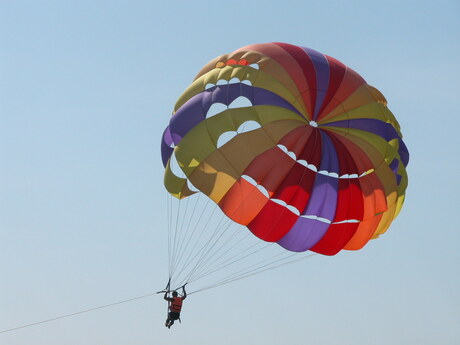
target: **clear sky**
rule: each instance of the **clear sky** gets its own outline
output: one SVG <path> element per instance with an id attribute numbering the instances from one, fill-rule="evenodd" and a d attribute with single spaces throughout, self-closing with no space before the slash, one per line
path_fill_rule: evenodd
<path id="1" fill-rule="evenodd" d="M 281 41 L 309 47 L 336 58 L 360 73 L 368 82 L 382 92 L 401 125 L 405 141 L 411 154 L 408 195 L 402 212 L 387 233 L 358 252 L 344 252 L 334 257 L 321 256 L 191 296 L 185 305 L 181 324 L 169 330 L 164 327 L 166 306 L 160 295 L 7 333 L 0 333 L 0 344 L 11 345 L 232 344 L 275 345 L 284 344 L 417 345 L 460 344 L 460 310 L 459 233 L 457 220 L 460 170 L 458 96 L 460 92 L 460 6 L 458 1 L 168 1 L 1 1 L 0 10 L 0 331 L 161 290 L 167 279 L 166 195 L 162 183 L 163 170 L 159 153 L 160 138 L 176 100 L 204 64 L 215 57 L 251 43 Z"/>

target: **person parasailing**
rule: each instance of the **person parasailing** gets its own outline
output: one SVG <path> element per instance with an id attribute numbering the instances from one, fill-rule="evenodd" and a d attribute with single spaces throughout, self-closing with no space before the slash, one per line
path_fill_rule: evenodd
<path id="1" fill-rule="evenodd" d="M 185 286 L 186 285 L 182 286 L 182 293 L 181 297 L 176 290 L 172 292 L 172 297 L 168 297 L 169 290 L 165 292 L 164 299 L 168 301 L 168 309 L 169 307 L 168 317 L 166 321 L 165 326 L 169 328 L 174 324 L 175 320 L 179 320 L 180 322 L 180 313 L 182 308 L 183 300 L 185 300 L 187 296 L 186 289 L 185 291 Z"/>

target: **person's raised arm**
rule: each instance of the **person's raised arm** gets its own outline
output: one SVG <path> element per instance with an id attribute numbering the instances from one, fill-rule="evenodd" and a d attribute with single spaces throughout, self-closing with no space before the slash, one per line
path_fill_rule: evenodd
<path id="1" fill-rule="evenodd" d="M 187 296 L 187 294 L 185 288 L 185 284 L 184 286 L 182 286 L 183 298 L 184 300 Z"/>
<path id="2" fill-rule="evenodd" d="M 164 295 L 164 299 L 167 300 L 168 300 L 168 297 L 167 296 L 168 292 L 166 291 Z"/>

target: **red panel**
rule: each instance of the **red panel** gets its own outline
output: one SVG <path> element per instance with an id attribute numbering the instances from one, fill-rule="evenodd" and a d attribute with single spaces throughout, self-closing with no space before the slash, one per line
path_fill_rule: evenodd
<path id="1" fill-rule="evenodd" d="M 322 145 L 322 141 L 321 136 L 318 129 L 314 129 L 310 137 L 301 154 L 299 155 L 298 160 L 304 160 L 311 164 L 315 165 L 318 169 L 321 161 Z"/>
<path id="2" fill-rule="evenodd" d="M 339 161 L 339 175 L 350 174 L 359 174 L 360 173 L 349 150 L 337 137 L 334 132 L 326 131 L 327 135 L 331 138 L 337 153 Z"/>
<path id="3" fill-rule="evenodd" d="M 276 189 L 288 173 L 291 168 L 295 163 L 295 161 L 275 146 L 256 157 L 248 166 L 243 173 L 243 175 L 247 175 L 253 178 L 257 183 L 261 185 L 272 195 Z"/>
<path id="4" fill-rule="evenodd" d="M 300 47 L 284 43 L 274 43 L 281 47 L 291 55 L 302 69 L 303 75 L 307 80 L 307 89 L 305 89 L 299 81 L 301 81 L 298 75 L 291 75 L 291 77 L 295 82 L 299 89 L 304 99 L 307 94 L 309 96 L 309 100 L 304 100 L 304 104 L 308 104 L 312 107 L 308 110 L 309 114 L 313 114 L 313 111 L 315 107 L 316 99 L 316 72 L 313 64 L 310 58 L 304 50 Z M 309 90 L 309 93 L 305 93 L 306 90 Z"/>
<path id="5" fill-rule="evenodd" d="M 304 210 L 308 202 L 316 175 L 315 172 L 298 163 L 295 164 L 278 187 L 272 197 L 278 199 L 284 200 L 286 203 L 295 207 L 301 212 Z M 318 130 L 314 130 L 304 145 L 301 152 L 300 151 L 299 159 L 304 159 L 309 163 L 318 166 L 321 158 L 321 137 L 318 132 Z"/>
<path id="6" fill-rule="evenodd" d="M 339 179 L 339 187 L 337 207 L 334 222 L 343 221 L 343 220 L 352 219 L 362 220 L 364 211 L 363 210 L 364 206 L 363 201 L 363 194 L 358 178 L 352 179 Z M 358 174 L 359 172 L 350 153 L 344 145 L 331 134 L 330 137 L 335 147 L 339 161 L 340 176 L 344 174 Z"/>
<path id="7" fill-rule="evenodd" d="M 387 210 L 385 191 L 384 187 L 377 174 L 374 172 L 359 178 L 359 182 L 364 195 L 365 200 L 364 204 L 365 210 L 365 216 L 368 212 L 367 218 L 372 217 L 377 213 Z M 347 149 L 347 151 L 352 153 L 354 161 L 359 165 L 359 170 L 361 173 L 375 167 L 373 163 L 362 148 L 355 143 L 338 133 L 333 133 L 328 130 L 328 134 L 342 143 Z M 369 215 L 369 211 L 371 211 Z"/>
<path id="8" fill-rule="evenodd" d="M 267 65 L 270 74 L 282 82 L 283 80 L 287 81 L 286 85 L 294 95 L 295 95 L 301 92 L 300 90 L 304 90 L 308 89 L 307 82 L 300 67 L 289 53 L 280 46 L 275 43 L 269 43 L 267 44 L 256 44 L 243 47 L 237 50 L 237 52 L 255 51 L 273 60 L 276 63 L 272 64 L 269 60 Z M 311 114 L 311 110 L 312 108 L 310 103 L 304 101 L 302 110 L 306 110 L 306 113 Z M 198 76 L 201 76 L 207 70 L 203 69 Z M 292 86 L 291 87 L 292 76 L 296 76 L 296 80 L 292 82 Z M 295 85 L 295 89 L 291 88 Z"/>
<path id="9" fill-rule="evenodd" d="M 326 56 L 329 65 L 330 75 L 328 89 L 324 100 L 319 113 L 325 108 L 334 96 L 340 86 L 345 74 L 347 67 L 339 61 L 329 56 Z"/>
<path id="10" fill-rule="evenodd" d="M 336 213 L 333 222 L 338 222 L 351 219 L 363 220 L 363 194 L 357 181 L 353 181 L 345 179 L 339 179 L 339 186 L 337 204 Z"/>
<path id="11" fill-rule="evenodd" d="M 296 155 L 298 157 L 304 149 L 306 144 L 313 132 L 313 128 L 309 125 L 305 125 L 296 128 L 283 137 L 279 142 L 279 144 L 284 145 L 290 151 L 294 152 Z"/>
<path id="12" fill-rule="evenodd" d="M 339 224 L 331 224 L 327 232 L 323 238 L 313 247 L 309 250 L 325 255 L 333 255 L 337 254 L 340 250 L 344 248 L 345 246 L 354 235 L 360 223 L 343 223 Z"/>
<path id="13" fill-rule="evenodd" d="M 269 201 L 255 218 L 251 221 L 247 227 L 258 237 L 265 241 L 274 242 L 280 240 L 290 229 L 294 224 L 298 218 L 295 214 L 288 210 L 287 208 L 272 201 Z"/>
<path id="14" fill-rule="evenodd" d="M 286 203 L 295 207 L 301 212 L 303 211 L 308 202 L 316 175 L 316 173 L 297 163 L 296 163 L 289 173 L 278 188 L 272 197 L 276 199 L 284 200 Z"/>
<path id="15" fill-rule="evenodd" d="M 351 69 L 347 67 L 342 81 L 339 87 L 333 96 L 333 98 L 329 99 L 327 103 L 323 102 L 322 110 L 320 112 L 317 118 L 317 121 L 321 121 L 321 119 L 337 107 L 341 103 L 346 99 L 355 91 L 361 86 L 366 83 L 364 79 L 357 73 Z"/>
<path id="16" fill-rule="evenodd" d="M 336 213 L 333 222 L 338 222 L 351 219 L 362 220 L 364 212 L 363 194 L 358 179 L 339 179 L 338 190 L 338 195 Z M 311 250 L 326 255 L 334 255 L 345 247 L 345 246 L 354 235 L 358 228 L 359 223 L 343 223 L 339 224 L 331 224 L 325 235 Z M 339 162 L 339 175 L 357 173 L 359 173 L 351 155 L 343 144 L 332 135 L 330 136 L 336 150 Z"/>

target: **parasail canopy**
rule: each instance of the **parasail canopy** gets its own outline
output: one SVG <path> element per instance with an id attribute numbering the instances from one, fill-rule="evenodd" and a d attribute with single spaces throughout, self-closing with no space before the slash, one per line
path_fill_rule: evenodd
<path id="1" fill-rule="evenodd" d="M 200 192 L 214 202 L 233 222 L 243 225 L 263 241 L 276 243 L 284 249 L 294 252 L 310 251 L 333 256 L 341 250 L 357 250 L 386 231 L 401 209 L 408 181 L 406 172 L 409 156 L 397 120 L 387 107 L 386 99 L 377 89 L 371 86 L 357 73 L 337 60 L 312 49 L 283 43 L 266 43 L 247 46 L 218 57 L 207 64 L 177 101 L 172 118 L 164 132 L 161 145 L 162 160 L 165 167 L 164 183 L 168 192 L 179 200 Z"/>

